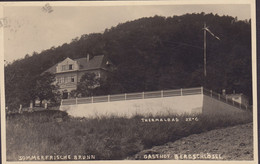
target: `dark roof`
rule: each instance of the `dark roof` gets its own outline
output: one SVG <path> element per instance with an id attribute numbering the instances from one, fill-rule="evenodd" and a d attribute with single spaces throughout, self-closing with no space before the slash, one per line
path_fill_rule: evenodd
<path id="1" fill-rule="evenodd" d="M 105 68 L 104 61 L 104 55 L 97 55 L 99 56 L 95 56 L 88 61 L 86 57 L 84 58 L 75 59 L 73 60 L 78 62 L 76 63 L 78 63 L 80 67 L 79 70 L 91 70 L 96 69 Z M 43 72 L 47 72 L 56 73 L 56 66 L 60 63 L 58 63 L 56 64 L 45 71 Z"/>
<path id="2" fill-rule="evenodd" d="M 59 64 L 55 64 L 55 65 L 51 67 L 42 73 L 42 74 L 48 72 L 52 73 L 56 73 L 56 66 Z"/>
<path id="3" fill-rule="evenodd" d="M 103 64 L 104 55 L 98 55 L 100 56 L 95 56 L 87 62 L 87 58 L 82 58 L 76 59 L 73 61 L 77 61 L 80 66 L 80 69 L 78 70 L 87 70 L 98 69 L 103 67 L 102 62 Z"/>

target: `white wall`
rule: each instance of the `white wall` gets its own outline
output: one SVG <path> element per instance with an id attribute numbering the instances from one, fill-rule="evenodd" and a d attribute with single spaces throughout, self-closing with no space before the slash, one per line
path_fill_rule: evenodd
<path id="1" fill-rule="evenodd" d="M 108 115 L 125 116 L 130 117 L 136 114 L 148 115 L 149 114 L 157 115 L 158 114 L 167 116 L 170 113 L 180 114 L 189 113 L 187 114 L 196 113 L 202 113 L 203 97 L 202 93 L 197 95 L 179 96 L 172 97 L 156 98 L 144 99 L 132 100 L 120 101 L 108 102 L 88 104 L 68 105 L 61 106 L 59 110 L 66 111 L 70 115 L 76 117 L 91 117 Z"/>

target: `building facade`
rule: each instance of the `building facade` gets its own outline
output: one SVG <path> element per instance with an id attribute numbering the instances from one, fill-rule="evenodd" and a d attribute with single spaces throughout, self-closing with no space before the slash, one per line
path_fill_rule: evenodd
<path id="1" fill-rule="evenodd" d="M 104 55 L 94 56 L 94 57 L 90 59 L 89 54 L 88 56 L 84 58 L 74 59 L 67 58 L 64 60 L 56 64 L 44 72 L 49 72 L 55 75 L 56 80 L 55 83 L 59 86 L 59 90 L 62 94 L 62 98 L 67 99 L 65 98 L 70 98 L 70 92 L 77 89 L 77 85 L 80 81 L 81 77 L 86 73 L 93 73 L 95 74 L 97 78 L 106 78 L 108 73 L 112 71 L 113 67 L 113 66 L 110 60 L 105 57 Z"/>
<path id="2" fill-rule="evenodd" d="M 249 106 L 247 105 L 249 105 L 249 101 L 247 97 L 241 93 L 237 94 L 228 94 L 227 93 L 226 98 L 231 99 L 236 102 L 242 104 Z"/>

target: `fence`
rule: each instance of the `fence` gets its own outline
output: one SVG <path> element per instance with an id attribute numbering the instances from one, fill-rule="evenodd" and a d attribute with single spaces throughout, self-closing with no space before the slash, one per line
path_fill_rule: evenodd
<path id="1" fill-rule="evenodd" d="M 81 98 L 69 99 L 64 99 L 61 101 L 61 105 L 66 105 L 85 104 L 94 103 L 105 102 L 122 101 L 131 100 L 142 99 L 159 98 L 168 97 L 179 96 L 192 95 L 203 94 L 203 89 L 202 87 L 198 87 L 196 88 L 181 89 L 171 90 L 165 90 L 150 92 L 146 92 L 130 93 L 120 94 L 101 96 L 85 97 Z"/>
<path id="2" fill-rule="evenodd" d="M 213 90 L 210 90 L 203 88 L 203 94 L 211 97 L 212 98 L 216 99 L 223 102 L 238 108 L 246 110 L 251 109 L 250 107 L 244 104 L 239 103 L 229 98 L 228 98 L 225 96 L 212 91 Z"/>
<path id="3" fill-rule="evenodd" d="M 222 95 L 202 87 L 199 87 L 195 88 L 182 89 L 169 90 L 165 90 L 150 92 L 127 93 L 123 94 L 119 94 L 102 96 L 96 96 L 79 98 L 71 99 L 64 99 L 61 101 L 61 105 L 71 105 L 82 104 L 97 103 L 104 102 L 123 101 L 130 100 L 143 99 L 158 98 L 169 97 L 180 96 L 191 95 L 202 94 L 206 95 L 223 102 L 238 108 L 246 110 L 251 108 L 246 105 L 239 103 Z"/>

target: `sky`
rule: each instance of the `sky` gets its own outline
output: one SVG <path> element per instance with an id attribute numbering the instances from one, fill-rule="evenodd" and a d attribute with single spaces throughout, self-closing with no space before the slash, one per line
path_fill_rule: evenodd
<path id="1" fill-rule="evenodd" d="M 112 6 L 54 6 L 50 1 L 49 5 L 43 4 L 39 6 L 4 6 L 4 17 L 7 25 L 4 29 L 4 58 L 7 62 L 11 62 L 14 60 L 22 58 L 27 54 L 32 55 L 33 51 L 39 53 L 44 50 L 61 45 L 65 43 L 70 43 L 72 39 L 79 37 L 84 34 L 97 33 L 104 32 L 105 30 L 122 23 L 144 17 L 151 17 L 155 15 L 163 16 L 167 17 L 175 15 L 182 15 L 188 13 L 201 13 L 201 12 L 217 14 L 221 16 L 226 15 L 236 17 L 240 20 L 251 19 L 250 5 L 244 4 L 235 4 L 193 5 L 134 5 Z"/>

